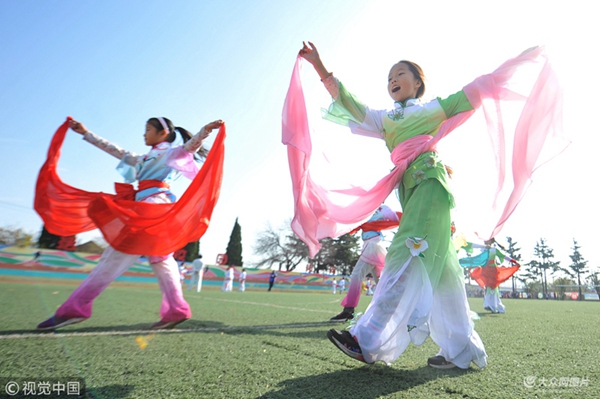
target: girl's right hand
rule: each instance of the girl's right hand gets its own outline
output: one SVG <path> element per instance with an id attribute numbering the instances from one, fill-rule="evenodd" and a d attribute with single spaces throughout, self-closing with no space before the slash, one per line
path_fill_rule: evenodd
<path id="1" fill-rule="evenodd" d="M 305 59 L 310 63 L 314 65 L 320 62 L 320 56 L 316 47 L 313 43 L 309 41 L 307 46 L 306 42 L 303 42 L 303 48 L 299 51 L 299 55 Z"/>
<path id="2" fill-rule="evenodd" d="M 328 78 L 331 74 L 326 68 L 320 58 L 320 56 L 315 45 L 311 42 L 308 42 L 308 46 L 304 41 L 303 44 L 303 48 L 299 51 L 299 55 L 305 59 L 312 64 L 315 70 L 318 74 L 322 80 Z"/>
<path id="3" fill-rule="evenodd" d="M 72 119 L 71 121 L 70 119 L 70 128 L 77 133 L 82 135 L 89 130 L 81 123 Z"/>

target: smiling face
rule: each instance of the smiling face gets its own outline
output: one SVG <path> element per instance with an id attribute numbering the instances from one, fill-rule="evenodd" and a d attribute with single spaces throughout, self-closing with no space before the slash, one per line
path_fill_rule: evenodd
<path id="1" fill-rule="evenodd" d="M 388 78 L 388 91 L 390 95 L 395 102 L 403 102 L 411 98 L 417 98 L 419 89 L 422 85 L 421 80 L 417 79 L 406 63 L 399 62 L 391 68 Z"/>
<path id="2" fill-rule="evenodd" d="M 169 133 L 165 130 L 160 131 L 155 127 L 148 122 L 146 125 L 145 135 L 144 133 L 145 144 L 149 146 L 153 146 L 161 142 L 165 141 Z"/>

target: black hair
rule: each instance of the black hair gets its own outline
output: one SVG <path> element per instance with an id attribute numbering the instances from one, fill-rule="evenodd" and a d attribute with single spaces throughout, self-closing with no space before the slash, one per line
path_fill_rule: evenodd
<path id="1" fill-rule="evenodd" d="M 165 122 L 167 126 L 169 131 L 166 140 L 171 143 L 175 141 L 176 137 L 176 130 L 182 138 L 184 143 L 190 140 L 194 136 L 189 131 L 181 127 L 176 127 L 169 118 L 161 117 Z M 165 129 L 157 117 L 152 117 L 146 122 L 156 128 L 159 132 Z M 195 159 L 205 159 L 209 151 L 202 145 L 199 149 L 195 155 Z"/>

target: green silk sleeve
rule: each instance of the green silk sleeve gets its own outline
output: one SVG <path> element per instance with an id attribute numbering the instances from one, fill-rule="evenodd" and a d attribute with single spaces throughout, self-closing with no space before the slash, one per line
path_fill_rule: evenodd
<path id="1" fill-rule="evenodd" d="M 348 92 L 341 82 L 339 84 L 339 96 L 330 106 L 328 110 L 323 110 L 323 118 L 341 125 L 348 126 L 348 122 L 352 121 L 360 125 L 365 120 L 366 114 L 366 106 L 358 100 L 355 96 Z"/>
<path id="2" fill-rule="evenodd" d="M 459 113 L 472 110 L 474 109 L 468 100 L 463 90 L 451 95 L 444 99 L 437 97 L 440 104 L 445 113 L 447 118 L 449 118 Z"/>

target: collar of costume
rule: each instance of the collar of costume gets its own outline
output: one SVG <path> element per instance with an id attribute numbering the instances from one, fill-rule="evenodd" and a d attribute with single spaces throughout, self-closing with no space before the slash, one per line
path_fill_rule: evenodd
<path id="1" fill-rule="evenodd" d="M 404 108 L 415 105 L 420 103 L 420 99 L 415 98 L 411 98 L 411 99 L 406 100 L 405 104 L 403 104 L 400 102 L 396 102 L 395 101 L 394 106 L 396 109 L 400 108 Z"/>
<path id="2" fill-rule="evenodd" d="M 164 141 L 152 146 L 151 150 L 165 150 L 171 148 L 171 143 L 166 141 Z"/>

